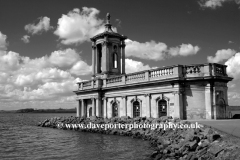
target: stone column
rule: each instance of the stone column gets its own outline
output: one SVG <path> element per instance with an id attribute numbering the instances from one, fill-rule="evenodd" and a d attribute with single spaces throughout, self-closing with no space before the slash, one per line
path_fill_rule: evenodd
<path id="1" fill-rule="evenodd" d="M 81 99 L 81 111 L 82 109 L 81 114 L 82 117 L 86 116 L 86 113 L 84 112 L 86 112 L 84 103 L 84 99 Z"/>
<path id="2" fill-rule="evenodd" d="M 146 111 L 145 113 L 146 117 L 151 117 L 151 103 L 149 102 L 151 102 L 150 98 L 151 100 L 151 95 L 149 94 L 145 94 L 145 96 L 146 107 L 145 110 L 146 108 L 145 112 Z"/>
<path id="3" fill-rule="evenodd" d="M 103 117 L 106 118 L 107 118 L 107 97 L 102 98 L 103 100 Z"/>
<path id="4" fill-rule="evenodd" d="M 96 67 L 96 61 L 95 63 L 96 55 L 96 46 L 94 42 L 92 44 L 92 75 L 95 75 L 96 73 L 96 69 L 95 71 Z"/>
<path id="5" fill-rule="evenodd" d="M 213 104 L 212 97 L 212 93 L 210 84 L 208 84 L 205 88 L 205 104 L 206 116 L 205 114 L 207 120 L 208 119 L 212 119 L 213 114 L 212 111 L 213 111 L 212 104 Z"/>
<path id="6" fill-rule="evenodd" d="M 102 107 L 101 109 L 102 104 L 101 103 L 101 99 L 100 98 L 96 98 L 96 116 L 101 117 L 102 117 L 101 112 L 102 114 Z"/>
<path id="7" fill-rule="evenodd" d="M 82 91 L 83 89 L 83 82 L 81 82 L 80 87 Z"/>
<path id="8" fill-rule="evenodd" d="M 175 92 L 173 92 L 174 96 L 174 118 L 178 118 L 183 119 L 183 97 L 181 92 L 177 91 Z"/>
<path id="9" fill-rule="evenodd" d="M 121 105 L 122 113 L 120 113 L 120 116 L 127 116 L 127 106 L 126 101 L 127 97 L 126 96 L 122 96 L 122 100 Z"/>
<path id="10" fill-rule="evenodd" d="M 95 102 L 95 98 L 90 99 L 92 100 L 92 116 L 96 116 L 96 111 Z"/>
<path id="11" fill-rule="evenodd" d="M 122 53 L 121 59 L 122 57 L 122 74 L 125 74 L 125 44 L 123 40 L 122 42 L 122 46 L 121 44 L 122 51 L 121 55 Z"/>
<path id="12" fill-rule="evenodd" d="M 81 104 L 79 99 L 77 102 L 78 103 L 77 106 L 76 111 L 77 109 L 76 116 L 76 117 L 80 117 L 81 115 Z"/>

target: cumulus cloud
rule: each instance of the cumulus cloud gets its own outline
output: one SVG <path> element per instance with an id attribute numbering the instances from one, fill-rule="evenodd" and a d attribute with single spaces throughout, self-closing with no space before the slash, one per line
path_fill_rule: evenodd
<path id="1" fill-rule="evenodd" d="M 50 63 L 56 66 L 61 67 L 67 67 L 71 66 L 81 59 L 79 54 L 73 49 L 68 48 L 69 49 L 64 50 L 61 50 L 52 52 L 49 58 Z"/>
<path id="2" fill-rule="evenodd" d="M 226 60 L 233 56 L 236 52 L 235 50 L 229 49 L 221 49 L 223 50 L 218 50 L 215 55 L 215 57 L 211 56 L 208 56 L 207 58 L 208 62 L 212 63 L 216 63 L 221 62 L 221 61 Z"/>
<path id="3" fill-rule="evenodd" d="M 27 32 L 33 34 L 31 35 L 42 33 L 43 31 L 47 31 L 51 29 L 53 27 L 51 26 L 50 25 L 50 18 L 46 17 L 40 17 L 39 20 L 40 21 L 36 24 L 28 24 L 24 26 L 26 27 L 24 27 Z"/>
<path id="4" fill-rule="evenodd" d="M 131 57 L 135 57 L 143 59 L 158 60 L 163 60 L 165 57 L 167 50 L 167 45 L 164 43 L 160 43 L 162 42 L 157 43 L 154 41 L 153 41 L 142 43 L 135 41 L 133 41 L 128 39 L 125 41 L 126 45 L 126 56 Z"/>
<path id="5" fill-rule="evenodd" d="M 79 61 L 70 69 L 70 73 L 77 75 L 85 75 L 91 73 L 91 69 L 92 67 L 87 64 L 87 63 L 83 61 Z"/>
<path id="6" fill-rule="evenodd" d="M 234 77 L 236 79 L 240 79 L 240 68 L 239 70 L 240 66 L 240 53 L 237 53 L 234 55 L 225 62 L 225 65 L 227 65 L 227 71 L 228 75 Z"/>
<path id="7" fill-rule="evenodd" d="M 130 73 L 146 70 L 150 69 L 152 68 L 148 65 L 144 65 L 142 62 L 133 60 L 131 59 L 125 59 L 125 65 L 126 73 Z"/>
<path id="8" fill-rule="evenodd" d="M 235 91 L 229 91 L 228 94 L 228 99 L 229 99 L 231 104 L 229 105 L 239 106 L 240 100 L 239 101 L 240 97 L 240 93 Z"/>
<path id="9" fill-rule="evenodd" d="M 239 5 L 240 4 L 240 0 L 200 0 L 199 3 L 199 5 L 203 8 L 208 8 L 215 9 L 219 7 L 222 7 L 223 3 L 228 2 L 234 2 Z"/>
<path id="10" fill-rule="evenodd" d="M 55 32 L 54 33 L 59 36 L 59 38 L 63 39 L 62 42 L 64 44 L 79 43 L 77 42 L 81 43 L 85 41 L 89 41 L 89 38 L 95 35 L 101 30 L 103 31 L 104 29 L 102 26 L 103 22 L 102 20 L 97 18 L 98 13 L 99 15 L 99 10 L 92 8 L 83 7 L 81 12 L 80 9 L 73 9 L 73 11 L 71 11 L 66 15 L 63 14 L 61 18 L 58 21 L 58 26 Z"/>
<path id="11" fill-rule="evenodd" d="M 5 53 L 1 55 L 0 53 L 0 62 L 1 66 L 0 71 L 4 71 L 8 72 L 9 71 L 13 71 L 19 69 L 20 64 L 19 63 L 19 62 L 21 58 L 18 53 L 10 51 L 8 52 L 3 52 L 1 53 Z"/>
<path id="12" fill-rule="evenodd" d="M 178 47 L 173 47 L 169 49 L 168 53 L 172 56 L 186 56 L 198 54 L 196 53 L 201 49 L 197 46 L 193 46 L 192 44 L 183 44 Z"/>
<path id="13" fill-rule="evenodd" d="M 83 6 L 82 11 L 80 9 L 76 8 L 69 12 L 67 15 L 63 14 L 61 18 L 58 19 L 58 26 L 54 33 L 55 34 L 61 39 L 62 39 L 62 43 L 67 45 L 70 44 L 82 43 L 86 41 L 90 41 L 90 38 L 94 36 L 99 33 L 103 32 L 104 30 L 104 25 L 103 20 L 98 18 L 98 13 L 99 15 L 100 11 L 94 8 L 90 8 L 84 7 Z M 116 32 L 116 27 L 112 29 Z"/>
<path id="14" fill-rule="evenodd" d="M 141 59 L 156 60 L 154 61 L 163 60 L 167 58 L 167 57 L 176 56 L 187 56 L 197 54 L 197 52 L 201 49 L 197 46 L 194 46 L 190 44 L 183 44 L 179 46 L 168 49 L 167 45 L 165 43 L 152 41 L 148 42 L 142 43 L 128 39 L 125 41 L 126 45 L 126 56 L 131 57 L 136 57 Z"/>
<path id="15" fill-rule="evenodd" d="M 30 40 L 30 36 L 26 35 L 25 35 L 20 39 L 25 43 L 29 43 L 30 42 L 29 38 Z"/>
<path id="16" fill-rule="evenodd" d="M 6 50 L 7 48 L 8 43 L 6 42 L 7 36 L 5 35 L 0 31 L 0 50 Z"/>
<path id="17" fill-rule="evenodd" d="M 16 79 L 14 82 L 16 85 L 21 86 L 32 86 L 36 84 L 41 84 L 49 82 L 59 82 L 67 80 L 71 75 L 69 72 L 65 71 L 55 68 L 46 68 L 39 71 L 36 71 L 29 74 L 29 73 L 27 74 L 23 72 L 24 73 L 18 73 L 20 74 L 16 75 Z"/>
<path id="18" fill-rule="evenodd" d="M 53 52 L 48 56 L 32 59 L 31 58 L 22 56 L 18 53 L 10 51 L 5 51 L 1 52 L 0 57 L 0 62 L 1 66 L 0 71 L 0 91 L 1 107 L 6 106 L 7 107 L 17 105 L 11 103 L 11 101 L 18 102 L 23 102 L 17 106 L 27 107 L 32 100 L 36 107 L 42 102 L 49 101 L 57 105 L 60 100 L 62 104 L 65 104 L 64 100 L 68 101 L 65 103 L 73 103 L 71 96 L 73 96 L 72 91 L 77 89 L 77 82 L 81 81 L 81 79 L 74 76 L 75 75 L 83 75 L 90 74 L 90 66 L 85 62 L 81 58 L 79 54 L 75 50 L 71 49 L 66 49 Z M 22 104 L 26 102 L 26 105 Z M 57 102 L 52 102 L 55 100 Z"/>

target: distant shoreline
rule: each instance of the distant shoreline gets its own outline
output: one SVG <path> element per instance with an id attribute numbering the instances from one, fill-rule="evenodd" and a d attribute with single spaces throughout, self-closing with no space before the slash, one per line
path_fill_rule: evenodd
<path id="1" fill-rule="evenodd" d="M 26 108 L 28 109 L 13 110 L 0 110 L 0 113 L 76 113 L 76 109 L 75 108 L 69 109 L 60 109 L 62 108 L 58 109 L 38 109 Z"/>

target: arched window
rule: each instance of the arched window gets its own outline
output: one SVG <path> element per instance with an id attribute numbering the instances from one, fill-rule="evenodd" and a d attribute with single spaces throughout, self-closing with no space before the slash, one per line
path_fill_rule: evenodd
<path id="1" fill-rule="evenodd" d="M 92 107 L 90 107 L 89 110 L 89 117 L 93 116 L 92 115 Z"/>
<path id="2" fill-rule="evenodd" d="M 117 68 L 117 53 L 113 53 L 113 68 Z"/>
<path id="3" fill-rule="evenodd" d="M 115 101 L 112 105 L 112 117 L 118 117 L 118 105 Z"/>
<path id="4" fill-rule="evenodd" d="M 163 99 L 161 100 L 159 100 L 158 103 L 158 111 L 159 117 L 163 116 L 167 116 L 167 101 Z"/>
<path id="5" fill-rule="evenodd" d="M 133 118 L 141 116 L 140 115 L 140 103 L 138 101 L 134 101 L 136 102 L 133 102 Z"/>
<path id="6" fill-rule="evenodd" d="M 102 70 L 102 47 L 100 43 L 98 46 L 97 44 L 97 48 L 98 54 L 97 56 L 99 56 L 98 62 L 99 61 L 98 63 L 100 71 L 101 74 Z"/>
<path id="7" fill-rule="evenodd" d="M 118 60 L 117 51 L 117 46 L 114 46 L 113 59 L 113 68 L 117 68 L 117 58 Z"/>

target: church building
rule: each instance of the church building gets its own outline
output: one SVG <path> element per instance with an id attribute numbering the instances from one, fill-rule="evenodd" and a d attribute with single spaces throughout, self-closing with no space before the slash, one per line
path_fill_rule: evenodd
<path id="1" fill-rule="evenodd" d="M 113 31 L 110 22 L 110 14 L 107 14 L 107 22 L 105 25 L 105 31 L 91 38 L 92 44 L 92 79 L 88 81 L 83 81 L 78 83 L 78 90 L 74 91 L 77 96 L 77 117 L 87 117 L 94 116 L 107 118 L 127 116 L 132 117 L 150 117 L 157 118 L 163 116 L 172 116 L 173 118 L 188 119 L 223 119 L 228 117 L 228 90 L 227 83 L 233 79 L 226 74 L 226 65 L 213 63 L 186 65 L 175 65 L 158 68 L 127 74 L 125 72 L 125 41 L 127 37 Z"/>

